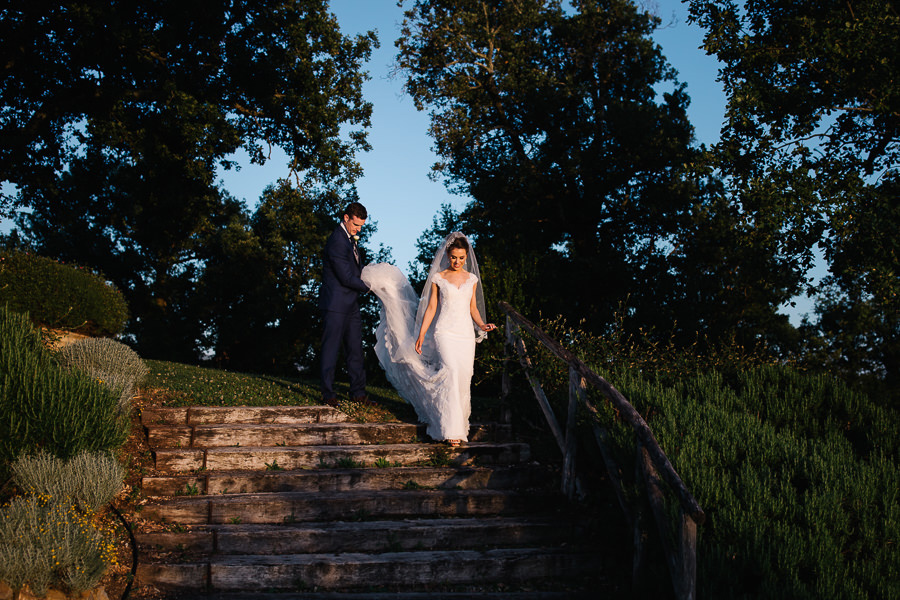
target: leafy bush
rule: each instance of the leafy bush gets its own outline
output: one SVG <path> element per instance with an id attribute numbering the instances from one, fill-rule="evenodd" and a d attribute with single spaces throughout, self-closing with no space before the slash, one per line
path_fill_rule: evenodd
<path id="1" fill-rule="evenodd" d="M 118 395 L 83 373 L 68 370 L 59 365 L 42 345 L 39 335 L 27 318 L 0 306 L 0 479 L 13 460 L 22 453 L 32 454 L 42 449 L 60 458 L 68 458 L 83 450 L 100 451 L 117 448 L 127 439 L 129 424 L 128 415 L 118 412 Z"/>
<path id="2" fill-rule="evenodd" d="M 44 596 L 51 586 L 68 592 L 79 593 L 95 587 L 107 569 L 107 565 L 115 563 L 115 548 L 104 531 L 97 526 L 92 514 L 65 500 L 44 495 L 29 495 L 16 498 L 0 509 L 0 578 L 16 591 L 26 585 L 38 596 Z"/>
<path id="3" fill-rule="evenodd" d="M 635 374 L 621 378 L 616 386 L 641 410 L 675 467 L 708 515 L 707 523 L 699 529 L 698 595 L 713 598 L 869 598 L 900 597 L 900 582 L 894 544 L 900 532 L 900 472 L 897 461 L 877 440 L 886 433 L 878 430 L 861 445 L 854 445 L 831 411 L 818 403 L 838 408 L 852 406 L 854 393 L 833 380 L 801 374 L 787 369 L 758 368 L 744 373 L 734 388 L 717 372 L 687 376 L 676 386 L 664 386 Z M 896 431 L 897 419 L 884 421 L 876 428 Z M 795 413 L 790 420 L 779 404 L 793 402 Z"/>
<path id="4" fill-rule="evenodd" d="M 86 338 L 63 347 L 57 354 L 57 358 L 64 366 L 77 369 L 102 383 L 119 394 L 119 407 L 121 412 L 128 412 L 135 388 L 149 372 L 137 353 L 126 345 L 108 338 Z"/>
<path id="5" fill-rule="evenodd" d="M 85 512 L 95 512 L 111 501 L 121 488 L 125 474 L 124 468 L 109 452 L 80 452 L 68 460 L 60 459 L 43 450 L 34 455 L 23 455 L 17 458 L 11 468 L 15 484 L 27 493 L 57 498 L 67 498 L 74 502 Z"/>
<path id="6" fill-rule="evenodd" d="M 128 317 L 127 305 L 120 291 L 109 284 L 101 277 L 82 268 L 61 264 L 50 259 L 14 250 L 2 250 L 0 254 L 0 305 L 7 304 L 12 311 L 30 314 L 35 323 L 54 328 L 61 328 L 93 335 L 114 335 L 122 332 Z"/>
<path id="7" fill-rule="evenodd" d="M 541 325 L 558 339 L 563 339 L 592 369 L 612 383 L 642 414 L 675 467 L 708 516 L 698 532 L 698 598 L 804 598 L 827 599 L 900 598 L 900 564 L 896 559 L 896 543 L 900 533 L 900 444 L 895 433 L 900 427 L 898 414 L 833 377 L 803 373 L 788 366 L 777 366 L 762 354 L 731 347 L 680 350 L 636 336 L 611 335 L 602 340 L 549 322 Z M 591 393 L 594 403 L 607 418 L 631 499 L 640 497 L 633 479 L 634 436 L 597 393 Z M 527 344 L 540 376 L 562 415 L 568 380 L 566 368 L 532 341 Z M 669 508 L 675 526 L 675 507 L 672 501 Z M 656 581 L 668 580 L 662 573 Z"/>

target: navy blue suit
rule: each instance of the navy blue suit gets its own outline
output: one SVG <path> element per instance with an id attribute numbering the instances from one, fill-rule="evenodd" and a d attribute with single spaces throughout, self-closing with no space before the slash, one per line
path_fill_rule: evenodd
<path id="1" fill-rule="evenodd" d="M 353 243 L 342 226 L 338 226 L 328 239 L 325 247 L 322 285 L 320 291 L 319 305 L 323 316 L 323 331 L 321 353 L 321 370 L 322 394 L 324 399 L 333 399 L 336 395 L 333 388 L 339 350 L 343 347 L 350 381 L 350 398 L 365 396 L 365 377 L 362 342 L 362 326 L 358 298 L 359 294 L 367 292 L 369 288 L 360 278 L 363 264 L 354 257 Z"/>

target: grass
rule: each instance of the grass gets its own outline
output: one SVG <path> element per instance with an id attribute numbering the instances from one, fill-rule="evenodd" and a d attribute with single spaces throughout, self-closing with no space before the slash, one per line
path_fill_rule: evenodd
<path id="1" fill-rule="evenodd" d="M 154 397 L 154 404 L 169 407 L 202 406 L 299 406 L 320 404 L 319 381 L 300 378 L 236 372 L 158 360 L 144 360 L 150 372 L 142 385 Z M 415 411 L 392 388 L 369 385 L 366 391 L 378 406 L 371 406 L 349 401 L 349 384 L 338 381 L 335 386 L 340 402 L 339 409 L 353 421 L 369 423 L 380 422 L 417 422 Z M 472 397 L 472 422 L 494 418 L 498 408 L 496 399 Z"/>
<path id="2" fill-rule="evenodd" d="M 318 403 L 319 391 L 314 383 L 296 379 L 241 373 L 155 360 L 145 360 L 150 372 L 145 381 L 145 387 L 155 390 L 155 395 L 160 398 L 165 406 L 246 406 L 313 405 Z"/>
<path id="3" fill-rule="evenodd" d="M 170 407 L 197 406 L 299 406 L 320 404 L 319 381 L 300 378 L 233 372 L 218 369 L 157 360 L 146 360 L 150 372 L 144 383 L 144 388 L 150 390 L 159 405 Z M 348 384 L 339 382 L 335 385 L 340 401 L 340 409 L 356 422 L 415 421 L 415 415 L 413 409 L 393 389 L 369 386 L 367 390 L 371 398 L 377 402 L 378 406 L 369 406 L 349 401 Z"/>

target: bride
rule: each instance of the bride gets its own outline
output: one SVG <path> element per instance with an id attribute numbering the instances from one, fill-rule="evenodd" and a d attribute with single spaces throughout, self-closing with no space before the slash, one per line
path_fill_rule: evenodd
<path id="1" fill-rule="evenodd" d="M 390 382 L 414 408 L 420 421 L 426 423 L 428 436 L 436 440 L 445 440 L 454 447 L 468 438 L 470 407 L 470 386 L 473 370 L 475 345 L 497 326 L 483 321 L 484 309 L 483 293 L 476 259 L 467 239 L 462 233 L 454 232 L 445 239 L 433 260 L 421 297 L 417 298 L 407 279 L 397 267 L 382 262 L 363 268 L 362 279 L 381 300 L 381 320 L 376 332 L 376 354 Z"/>

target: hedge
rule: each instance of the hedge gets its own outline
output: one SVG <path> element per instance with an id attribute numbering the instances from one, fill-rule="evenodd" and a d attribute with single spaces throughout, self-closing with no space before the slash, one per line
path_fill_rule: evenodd
<path id="1" fill-rule="evenodd" d="M 44 326 L 69 330 L 90 335 L 107 336 L 121 333 L 128 318 L 127 304 L 121 292 L 98 275 L 80 267 L 61 264 L 51 259 L 15 250 L 2 250 L 0 254 L 0 306 L 6 305 L 15 312 L 28 313 L 35 323 Z"/>

